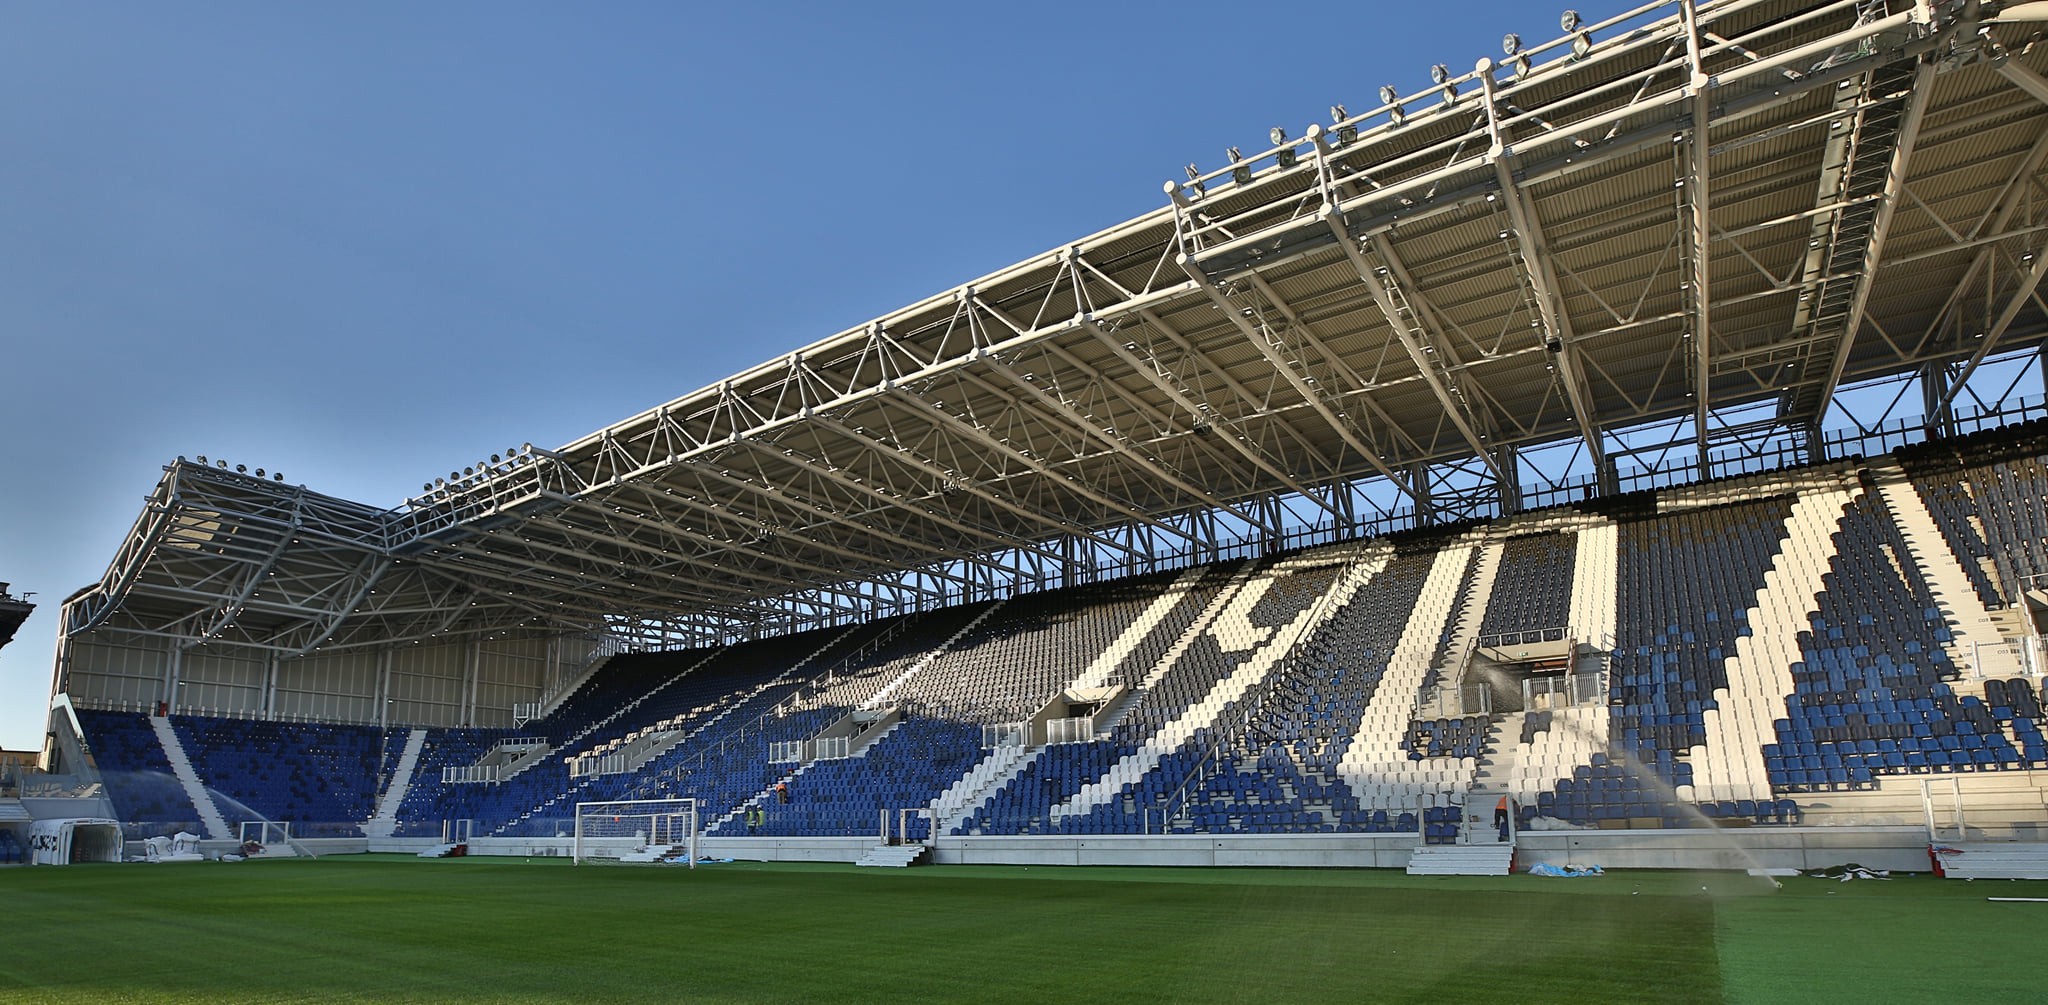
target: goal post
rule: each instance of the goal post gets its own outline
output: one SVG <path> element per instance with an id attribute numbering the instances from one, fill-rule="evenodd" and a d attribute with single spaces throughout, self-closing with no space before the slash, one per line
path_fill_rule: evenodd
<path id="1" fill-rule="evenodd" d="M 589 861 L 610 862 L 655 861 L 681 850 L 694 870 L 698 857 L 698 841 L 701 830 L 697 801 L 691 798 L 578 802 L 576 809 L 572 857 L 575 865 Z"/>
<path id="2" fill-rule="evenodd" d="M 267 852 L 272 855 L 293 855 L 311 858 L 318 857 L 291 835 L 291 822 L 258 819 L 240 821 L 238 826 L 237 851 L 246 854 L 261 854 Z"/>

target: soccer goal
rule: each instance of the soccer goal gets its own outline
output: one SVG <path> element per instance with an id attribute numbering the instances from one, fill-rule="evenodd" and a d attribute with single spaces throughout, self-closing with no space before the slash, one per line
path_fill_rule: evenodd
<path id="1" fill-rule="evenodd" d="M 236 852 L 245 856 L 264 855 L 277 856 L 282 855 L 318 858 L 291 836 L 291 823 L 258 819 L 241 821 L 238 827 L 238 845 Z"/>
<path id="2" fill-rule="evenodd" d="M 652 862 L 679 851 L 685 854 L 692 869 L 698 858 L 699 824 L 697 802 L 691 798 L 666 799 L 580 802 L 576 808 L 573 854 L 574 863 L 631 861 Z"/>

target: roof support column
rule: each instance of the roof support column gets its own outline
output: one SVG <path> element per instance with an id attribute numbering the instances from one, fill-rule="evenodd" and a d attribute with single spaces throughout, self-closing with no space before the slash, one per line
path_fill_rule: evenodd
<path id="1" fill-rule="evenodd" d="M 1940 404 L 1943 409 L 1950 409 L 1956 396 L 1978 367 L 1995 349 L 2015 319 L 2035 294 L 2044 277 L 2048 277 L 2048 244 L 2031 253 L 2032 266 L 2021 277 L 2018 285 L 1993 323 L 1985 332 L 1977 347 L 1942 394 Z"/>
<path id="2" fill-rule="evenodd" d="M 1084 313 L 1076 316 L 1077 324 L 1096 338 L 1121 361 L 1163 393 L 1198 422 L 1208 423 L 1201 405 L 1193 401 L 1175 382 L 1167 380 L 1155 367 L 1148 365 L 1132 351 L 1102 328 L 1093 315 Z M 1219 438 L 1227 448 L 1234 450 L 1262 472 L 1341 520 L 1343 516 L 1322 496 L 1312 492 L 1269 461 L 1261 454 L 1232 435 Z"/>
<path id="3" fill-rule="evenodd" d="M 1106 538 L 1083 530 L 1061 517 L 1021 506 L 1011 500 L 990 491 L 931 460 L 912 453 L 907 449 L 882 442 L 865 429 L 856 429 L 843 420 L 819 412 L 812 420 L 846 435 L 872 443 L 878 454 L 920 471 L 1002 510 L 1059 533 L 1084 538 L 1106 547 L 1120 550 L 1120 546 Z"/>
<path id="4" fill-rule="evenodd" d="M 1950 362 L 1931 360 L 1920 365 L 1920 378 L 1923 406 L 1924 428 L 1931 439 L 1955 435 L 1954 414 L 1947 397 L 1951 385 Z"/>
<path id="5" fill-rule="evenodd" d="M 1691 340 L 1693 375 L 1694 419 L 1697 469 L 1701 478 L 1710 477 L 1708 432 L 1712 375 L 1710 183 L 1711 117 L 1696 0 L 1681 0 L 1680 6 L 1690 71 L 1687 100 L 1691 111 L 1691 132 L 1685 139 L 1685 169 L 1678 183 L 1686 271 L 1687 307 L 1692 316 L 1687 337 Z"/>
<path id="6" fill-rule="evenodd" d="M 1443 341 L 1407 299 L 1392 271 L 1398 263 L 1390 246 L 1380 234 L 1370 238 L 1373 249 L 1383 264 L 1376 266 L 1368 262 L 1358 244 L 1338 215 L 1326 209 L 1323 216 L 1361 282 L 1365 285 L 1422 378 L 1445 411 L 1445 415 L 1469 447 L 1498 478 L 1502 472 L 1484 435 L 1474 425 L 1474 417 L 1467 402 L 1461 401 L 1462 391 L 1454 395 L 1431 355 L 1435 353 L 1434 342 Z"/>
<path id="7" fill-rule="evenodd" d="M 1192 485 L 1144 455 L 1141 446 L 1104 431 L 1097 423 L 1064 400 L 1029 380 L 995 354 L 990 354 L 986 361 L 1015 388 L 1047 409 L 1062 416 L 1073 428 L 1129 460 L 1153 478 L 1209 506 L 1231 514 L 1272 534 L 1277 532 L 1277 525 L 1263 523 L 1248 512 L 1231 505 L 1196 486 Z"/>
<path id="8" fill-rule="evenodd" d="M 1317 391 L 1270 343 L 1268 333 L 1253 325 L 1236 304 L 1231 303 L 1192 257 L 1182 253 L 1177 259 L 1179 265 L 1257 350 L 1326 422 L 1357 455 L 1382 475 L 1412 496 L 1416 493 L 1414 487 L 1406 484 L 1387 464 L 1375 447 L 1363 441 L 1344 418 L 1333 412 Z"/>
<path id="9" fill-rule="evenodd" d="M 1828 317 L 1830 303 L 1822 302 L 1816 308 L 1815 334 L 1834 334 L 1836 342 L 1826 375 L 1819 387 L 1816 402 L 1804 415 L 1815 428 L 1823 423 L 1862 324 L 1890 226 L 1903 196 L 1904 180 L 1934 84 L 1936 64 L 1931 58 L 1922 57 L 1914 69 L 1897 123 L 1892 147 L 1879 183 L 1881 196 L 1867 229 L 1852 294 L 1841 317 Z M 1858 119 L 1857 160 L 1871 152 L 1863 147 L 1863 132 L 1871 126 L 1875 111 L 1866 110 Z M 1851 161 L 1848 197 L 1865 194 L 1854 190 L 1867 175 L 1867 169 Z M 1841 212 L 1846 217 L 1859 212 L 1853 208 Z"/>
<path id="10" fill-rule="evenodd" d="M 1008 455 L 1051 483 L 1062 485 L 1070 492 L 1117 512 L 1135 521 L 1154 527 L 1179 538 L 1192 547 L 1200 543 L 1187 532 L 1164 523 L 1138 508 L 1111 498 L 1081 483 L 1077 479 L 1057 473 L 1036 459 L 1025 456 L 1008 443 L 991 435 L 985 430 L 952 413 L 934 406 L 919 395 L 898 387 L 895 399 L 930 419 L 949 426 L 993 452 Z"/>
<path id="11" fill-rule="evenodd" d="M 1605 465 L 1605 450 L 1575 344 L 1576 338 L 1569 314 L 1564 308 L 1548 247 L 1532 198 L 1516 177 L 1519 164 L 1515 150 L 1500 122 L 1492 60 L 1481 60 L 1478 68 L 1490 141 L 1488 155 L 1513 233 L 1513 246 L 1534 296 L 1542 326 L 1544 347 L 1554 355 L 1565 394 L 1589 457 L 1597 469 Z"/>

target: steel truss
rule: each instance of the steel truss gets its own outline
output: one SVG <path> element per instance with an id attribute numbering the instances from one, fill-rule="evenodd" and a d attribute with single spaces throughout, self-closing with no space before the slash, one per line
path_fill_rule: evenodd
<path id="1" fill-rule="evenodd" d="M 1167 206 L 771 361 L 553 450 L 518 447 L 436 480 L 395 510 L 378 509 L 184 459 L 173 463 L 101 581 L 66 603 L 67 637 L 108 630 L 292 656 L 442 637 L 585 631 L 602 626 L 652 644 L 707 644 L 1440 520 L 1477 516 L 1868 444 L 1892 435 L 1903 391 L 1873 420 L 1842 388 L 1908 382 L 1921 387 L 1919 435 L 1957 428 L 1957 403 L 2048 333 L 2039 283 L 2048 271 L 2048 45 L 1995 4 L 1816 0 L 1659 0 L 1458 74 L 1299 135 L 1166 187 Z"/>

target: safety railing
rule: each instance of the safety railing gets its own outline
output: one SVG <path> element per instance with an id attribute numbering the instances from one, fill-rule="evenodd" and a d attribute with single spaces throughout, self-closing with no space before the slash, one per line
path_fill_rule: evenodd
<path id="1" fill-rule="evenodd" d="M 1017 722 L 1004 723 L 986 725 L 982 727 L 982 746 L 987 748 L 1028 746 L 1028 731 L 1025 723 Z"/>
<path id="2" fill-rule="evenodd" d="M 1054 719 L 1046 722 L 1046 743 L 1051 744 L 1086 742 L 1094 738 L 1094 719 L 1085 716 Z"/>

